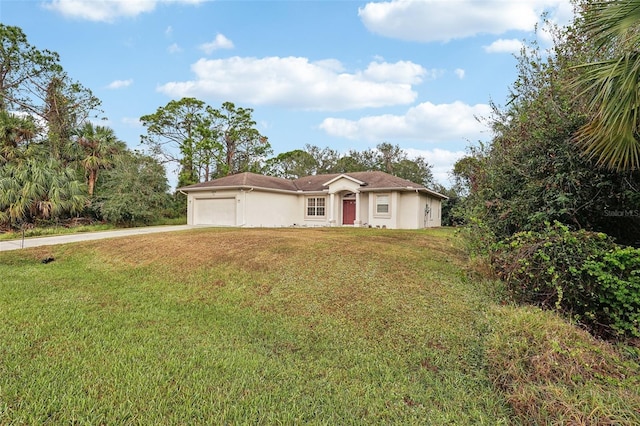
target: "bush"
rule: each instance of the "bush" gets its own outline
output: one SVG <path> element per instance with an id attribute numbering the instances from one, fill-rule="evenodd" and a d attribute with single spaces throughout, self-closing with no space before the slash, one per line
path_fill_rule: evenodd
<path id="1" fill-rule="evenodd" d="M 612 328 L 619 334 L 628 334 L 640 338 L 640 249 L 617 247 L 603 255 L 601 259 L 590 259 L 585 264 L 584 269 L 587 274 L 598 283 L 598 300 L 600 307 L 595 318 L 597 322 L 609 322 Z"/>
<path id="2" fill-rule="evenodd" d="M 466 245 L 465 249 L 471 256 L 484 258 L 488 255 L 495 244 L 497 240 L 495 235 L 486 223 L 475 217 L 470 217 L 465 226 L 459 228 L 458 233 L 463 236 L 462 240 Z"/>
<path id="3" fill-rule="evenodd" d="M 509 293 L 515 301 L 539 306 L 545 309 L 555 309 L 588 327 L 594 333 L 603 337 L 640 337 L 640 249 L 626 248 L 617 245 L 606 234 L 583 231 L 571 231 L 564 225 L 556 223 L 540 232 L 521 232 L 494 245 L 491 255 L 491 263 L 494 270 L 505 282 Z"/>

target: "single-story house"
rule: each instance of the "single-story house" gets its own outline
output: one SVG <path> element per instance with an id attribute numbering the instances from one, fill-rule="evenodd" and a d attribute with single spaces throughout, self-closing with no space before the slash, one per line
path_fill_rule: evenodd
<path id="1" fill-rule="evenodd" d="M 385 227 L 391 229 L 416 229 L 441 226 L 441 202 L 448 198 L 419 184 L 378 171 L 367 171 L 336 174 L 313 175 L 292 180 L 251 173 L 241 173 L 177 189 L 187 195 L 187 224 L 192 225 L 201 225 L 253 227 L 314 226 Z"/>

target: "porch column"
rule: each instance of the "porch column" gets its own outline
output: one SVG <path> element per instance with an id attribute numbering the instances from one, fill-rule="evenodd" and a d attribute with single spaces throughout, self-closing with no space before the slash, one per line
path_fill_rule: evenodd
<path id="1" fill-rule="evenodd" d="M 334 227 L 336 222 L 335 217 L 335 206 L 334 208 L 335 200 L 335 194 L 331 192 L 330 196 L 329 209 L 329 225 Z"/>
<path id="2" fill-rule="evenodd" d="M 355 209 L 355 216 L 354 227 L 360 227 L 362 224 L 362 222 L 360 214 L 360 192 L 356 190 L 355 195 L 355 200 L 356 204 Z"/>

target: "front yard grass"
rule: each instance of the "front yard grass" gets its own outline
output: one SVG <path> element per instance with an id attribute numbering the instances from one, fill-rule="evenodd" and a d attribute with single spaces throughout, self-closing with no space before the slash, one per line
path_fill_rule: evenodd
<path id="1" fill-rule="evenodd" d="M 529 416 L 550 422 L 578 421 L 634 424 L 640 421 L 640 371 L 632 347 L 625 356 L 618 348 L 596 341 L 555 316 L 502 304 L 500 285 L 473 273 L 451 230 L 399 231 L 373 229 L 200 229 L 176 233 L 156 234 L 0 253 L 0 424 L 303 424 L 526 424 Z M 542 374 L 546 363 L 587 363 L 585 354 L 601 363 L 592 375 L 588 367 L 571 367 L 581 380 Z M 565 333 L 581 349 L 573 355 L 563 342 Z M 536 350 L 552 334 L 560 340 Z M 551 394 L 557 398 L 536 411 Z"/>

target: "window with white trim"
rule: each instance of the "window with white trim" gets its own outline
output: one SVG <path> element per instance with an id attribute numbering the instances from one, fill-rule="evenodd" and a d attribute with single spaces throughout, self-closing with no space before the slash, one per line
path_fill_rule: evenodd
<path id="1" fill-rule="evenodd" d="M 305 200 L 307 200 L 306 212 L 306 216 L 311 217 L 324 217 L 326 213 L 326 197 L 309 197 Z"/>
<path id="2" fill-rule="evenodd" d="M 376 194 L 375 199 L 375 211 L 376 215 L 383 216 L 390 216 L 390 198 L 389 194 Z"/>

